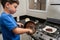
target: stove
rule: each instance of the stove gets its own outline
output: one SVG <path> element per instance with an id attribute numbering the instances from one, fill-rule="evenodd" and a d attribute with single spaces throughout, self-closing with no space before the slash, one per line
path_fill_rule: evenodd
<path id="1" fill-rule="evenodd" d="M 51 18 L 47 18 L 46 22 L 43 24 L 37 23 L 36 27 L 37 26 L 36 30 L 37 29 L 35 33 L 36 34 L 30 35 L 34 40 L 60 40 L 60 20 Z M 55 28 L 57 30 L 54 32 L 48 32 L 43 30 L 43 28 L 47 27 L 45 26 L 49 26 L 50 28 Z M 55 29 L 53 29 L 53 30 L 54 30 Z"/>
<path id="2" fill-rule="evenodd" d="M 60 40 L 60 20 L 59 19 L 47 18 L 45 22 L 44 23 L 40 23 L 39 20 L 34 21 L 36 24 L 36 31 L 33 35 L 29 35 L 35 40 Z M 47 32 L 46 30 L 42 30 L 47 26 L 48 26 L 54 30 L 53 32 Z M 26 23 L 25 20 L 21 20 L 21 21 L 24 25 Z M 55 30 L 56 28 L 56 32 Z"/>

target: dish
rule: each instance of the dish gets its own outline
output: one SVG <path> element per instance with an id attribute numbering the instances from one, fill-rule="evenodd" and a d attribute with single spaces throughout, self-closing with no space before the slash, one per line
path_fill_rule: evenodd
<path id="1" fill-rule="evenodd" d="M 44 31 L 49 33 L 53 33 L 57 31 L 57 29 L 50 26 L 45 26 L 47 27 L 43 28 Z"/>

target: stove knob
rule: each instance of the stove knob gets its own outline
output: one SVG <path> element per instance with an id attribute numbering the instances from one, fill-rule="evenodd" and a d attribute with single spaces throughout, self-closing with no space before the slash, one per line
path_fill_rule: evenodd
<path id="1" fill-rule="evenodd" d="M 42 29 L 39 29 L 39 31 L 42 31 Z"/>
<path id="2" fill-rule="evenodd" d="M 59 32 L 56 33 L 59 34 Z"/>
<path id="3" fill-rule="evenodd" d="M 43 34 L 40 34 L 40 36 L 43 36 Z"/>
<path id="4" fill-rule="evenodd" d="M 37 35 L 39 32 L 36 32 Z"/>
<path id="5" fill-rule="evenodd" d="M 52 40 L 54 39 L 49 39 Z"/>

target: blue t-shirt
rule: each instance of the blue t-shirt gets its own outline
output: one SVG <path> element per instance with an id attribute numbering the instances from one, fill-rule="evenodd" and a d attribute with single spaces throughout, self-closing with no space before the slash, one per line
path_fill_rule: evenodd
<path id="1" fill-rule="evenodd" d="M 17 23 L 16 22 L 11 14 L 6 14 L 4 11 L 1 15 L 1 26 L 2 32 L 3 40 L 20 40 L 20 35 L 18 34 L 14 34 L 12 31 L 13 29 L 17 27 Z"/>

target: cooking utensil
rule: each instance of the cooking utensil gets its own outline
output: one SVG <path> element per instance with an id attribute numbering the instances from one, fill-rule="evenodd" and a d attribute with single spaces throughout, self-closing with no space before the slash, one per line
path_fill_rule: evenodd
<path id="1" fill-rule="evenodd" d="M 29 21 L 25 23 L 24 28 L 32 29 L 33 30 L 33 34 L 34 34 L 36 30 L 36 26 L 34 22 L 33 21 Z"/>

